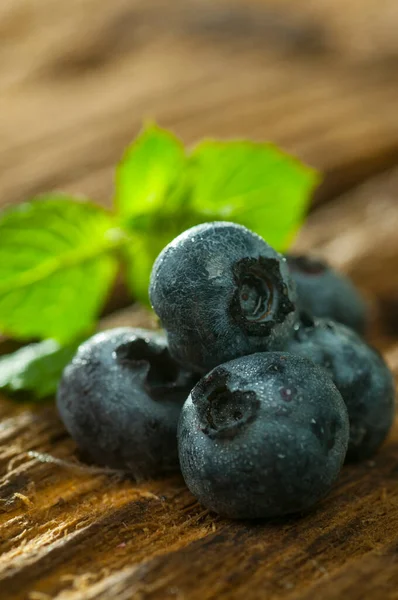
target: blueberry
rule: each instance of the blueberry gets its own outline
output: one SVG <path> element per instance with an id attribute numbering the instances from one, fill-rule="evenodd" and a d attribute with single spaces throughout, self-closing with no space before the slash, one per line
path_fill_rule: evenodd
<path id="1" fill-rule="evenodd" d="M 300 308 L 305 310 L 314 316 L 329 318 L 346 325 L 361 334 L 365 332 L 366 322 L 366 304 L 353 284 L 348 278 L 332 269 L 325 261 L 304 255 L 287 255 L 288 264 L 297 287 L 298 303 Z"/>
<path id="2" fill-rule="evenodd" d="M 307 509 L 326 494 L 338 476 L 346 454 L 349 431 L 347 410 L 340 394 L 324 369 L 301 357 L 279 352 L 270 352 L 241 357 L 215 368 L 194 387 L 182 410 L 178 430 L 180 463 L 185 480 L 191 491 L 204 505 L 222 515 L 233 518 L 257 518 L 278 516 Z"/>
<path id="3" fill-rule="evenodd" d="M 230 359 L 258 351 L 282 348 L 291 332 L 295 319 L 295 289 L 288 270 L 286 259 L 276 252 L 260 237 L 244 227 L 226 222 L 204 223 L 190 229 L 178 237 L 163 250 L 155 262 L 151 275 L 150 296 L 152 305 L 166 331 L 171 354 L 187 369 L 203 373 Z"/>
<path id="4" fill-rule="evenodd" d="M 347 456 L 347 461 L 356 461 L 370 457 L 375 453 L 386 437 L 392 424 L 394 416 L 394 381 L 392 375 L 380 354 L 364 342 L 362 338 L 349 328 L 325 319 L 312 319 L 306 315 L 296 327 L 296 331 L 288 347 L 289 351 L 301 355 L 326 368 L 332 377 L 347 406 L 350 422 L 350 438 Z"/>
<path id="5" fill-rule="evenodd" d="M 128 471 L 140 479 L 155 476 L 175 469 L 178 465 L 176 430 L 181 407 L 188 395 L 193 384 L 191 376 L 184 372 L 169 355 L 165 339 L 161 334 L 140 329 L 124 327 L 99 333 L 81 345 L 75 357 L 65 370 L 57 392 L 57 404 L 60 415 L 67 429 L 82 450 L 99 464 Z"/>

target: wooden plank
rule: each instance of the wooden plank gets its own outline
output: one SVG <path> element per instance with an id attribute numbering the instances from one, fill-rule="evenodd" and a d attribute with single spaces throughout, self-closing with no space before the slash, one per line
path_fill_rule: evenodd
<path id="1" fill-rule="evenodd" d="M 216 2 L 200 0 L 193 2 L 199 13 L 199 21 L 210 29 L 222 31 L 228 22 L 236 35 L 246 36 L 247 29 L 251 27 L 258 43 L 265 38 L 267 42 L 271 37 L 271 43 L 287 48 L 301 46 L 326 54 L 334 60 L 340 60 L 363 66 L 376 66 L 384 69 L 386 64 L 394 65 L 398 57 L 398 40 L 396 35 L 397 9 L 395 0 L 386 0 L 382 3 L 372 0 L 352 1 L 348 3 L 343 0 L 324 0 L 320 2 L 308 2 L 304 0 L 250 0 L 220 1 Z M 195 14 L 194 21 L 198 19 Z"/>
<path id="2" fill-rule="evenodd" d="M 314 211 L 296 244 L 297 250 L 315 250 L 352 276 L 366 294 L 374 310 L 371 338 L 383 351 L 398 378 L 398 282 L 397 277 L 398 173 L 396 169 L 351 191 L 352 186 L 397 163 L 398 143 L 396 57 L 398 16 L 394 2 L 369 0 L 347 5 L 341 0 L 308 3 L 300 0 L 173 1 L 71 0 L 65 5 L 44 0 L 15 0 L 0 5 L 0 206 L 55 187 L 90 195 L 107 204 L 112 194 L 112 167 L 139 127 L 142 116 L 153 116 L 191 143 L 203 135 L 272 139 L 326 172 L 325 183 L 317 198 L 330 199 L 339 191 L 350 189 L 349 194 Z M 0 600 L 168 599 L 255 599 L 366 598 L 396 598 L 396 557 L 398 522 L 398 425 L 375 460 L 346 468 L 331 495 L 312 512 L 302 517 L 262 523 L 232 523 L 208 513 L 189 493 L 180 477 L 140 484 L 85 464 L 61 425 L 53 406 L 19 405 L 0 399 Z M 101 327 L 124 324 L 153 326 L 152 317 L 134 308 L 107 316 Z"/>
<path id="3" fill-rule="evenodd" d="M 116 474 L 107 474 L 77 462 L 78 455 L 72 442 L 65 433 L 53 407 L 18 406 L 4 399 L 0 404 L 0 599 L 58 600 L 187 598 L 192 599 L 281 599 L 338 598 L 345 592 L 357 598 L 394 598 L 396 580 L 395 561 L 398 526 L 398 423 L 389 440 L 374 460 L 358 465 L 345 467 L 339 482 L 330 495 L 313 511 L 299 518 L 280 519 L 269 522 L 237 523 L 218 518 L 199 505 L 186 489 L 180 477 L 137 484 Z M 398 241 L 387 225 L 398 209 L 393 200 L 398 181 L 397 172 L 392 171 L 335 202 L 319 208 L 310 218 L 297 245 L 298 249 L 313 247 L 344 269 L 361 272 L 369 262 L 370 274 L 379 266 L 379 253 L 396 253 Z M 387 358 L 398 380 L 398 344 L 396 331 L 387 335 L 375 327 L 372 338 L 387 351 Z M 332 244 L 341 231 L 353 239 L 344 243 L 348 249 L 363 229 L 369 230 L 368 217 L 373 225 L 366 246 L 357 243 L 355 256 L 335 251 Z M 125 323 L 138 324 L 147 319 L 146 313 L 130 311 L 108 317 L 103 326 Z M 385 292 L 383 277 L 375 280 L 370 276 L 359 281 L 376 303 L 380 289 Z M 32 451 L 56 458 L 43 463 Z M 384 209 L 371 211 L 375 198 Z M 370 574 L 364 586 L 364 572 Z M 377 570 L 386 571 L 384 580 Z"/>
<path id="4" fill-rule="evenodd" d="M 195 3 L 190 13 L 178 2 L 157 2 L 149 8 L 143 0 L 131 3 L 120 0 L 105 5 L 99 0 L 75 0 L 64 10 L 46 0 L 17 0 L 6 5 L 0 14 L 2 80 L 0 102 L 0 204 L 14 202 L 55 187 L 92 196 L 108 203 L 112 193 L 113 166 L 140 126 L 142 116 L 156 117 L 164 126 L 171 127 L 189 144 L 203 136 L 239 136 L 272 140 L 326 172 L 325 184 L 319 196 L 328 197 L 395 163 L 398 155 L 398 123 L 396 117 L 398 86 L 394 65 L 362 67 L 319 50 L 309 51 L 299 34 L 306 22 L 295 24 L 299 42 L 280 46 L 278 39 L 287 39 L 283 27 L 273 36 L 260 35 L 255 31 L 264 8 L 251 6 L 252 16 L 243 41 L 228 24 L 230 10 L 216 11 L 216 36 L 200 25 L 204 17 Z"/>

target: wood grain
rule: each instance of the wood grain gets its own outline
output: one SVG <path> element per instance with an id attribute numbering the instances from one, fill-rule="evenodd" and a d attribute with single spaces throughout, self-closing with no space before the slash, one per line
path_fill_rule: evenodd
<path id="1" fill-rule="evenodd" d="M 309 48 L 304 34 L 313 18 L 304 11 L 297 24 L 291 16 L 291 6 L 279 7 L 279 27 L 262 17 L 264 10 L 275 11 L 275 5 L 249 3 L 234 17 L 238 4 L 207 3 L 155 2 L 116 0 L 108 5 L 100 0 L 74 0 L 63 9 L 48 0 L 17 0 L 5 6 L 0 14 L 2 80 L 0 84 L 0 204 L 20 201 L 31 195 L 58 188 L 95 197 L 108 203 L 112 195 L 113 166 L 139 129 L 143 117 L 155 117 L 163 126 L 172 127 L 189 144 L 204 136 L 241 136 L 272 140 L 326 172 L 320 197 L 329 197 L 396 163 L 398 154 L 398 123 L 396 117 L 398 90 L 395 63 L 370 60 L 360 66 L 317 47 Z"/>
<path id="2" fill-rule="evenodd" d="M 137 484 L 118 475 L 90 471 L 91 467 L 77 461 L 76 449 L 64 431 L 53 407 L 16 406 L 6 399 L 1 403 L 0 464 L 3 474 L 0 480 L 1 507 L 0 520 L 0 598 L 31 599 L 146 598 L 264 598 L 339 598 L 341 593 L 355 594 L 367 567 L 371 575 L 364 597 L 373 598 L 380 586 L 385 598 L 393 598 L 398 524 L 398 427 L 394 428 L 391 438 L 374 460 L 360 465 L 345 467 L 339 482 L 327 499 L 308 515 L 264 523 L 234 523 L 212 515 L 195 501 L 179 478 Z M 334 228 L 346 223 L 344 231 L 356 238 L 357 228 L 366 228 L 367 200 L 384 197 L 391 184 L 396 189 L 396 173 L 392 172 L 365 185 L 344 198 L 318 209 L 309 220 L 297 247 L 313 246 L 344 268 L 352 263 L 329 251 L 328 245 L 335 236 Z M 390 365 L 398 377 L 398 344 L 394 335 L 384 336 L 375 331 L 374 338 L 385 351 Z M 124 323 L 137 324 L 147 320 L 145 313 L 129 309 L 106 318 L 102 326 Z M 373 224 L 375 230 L 384 229 L 387 237 L 383 248 L 398 244 L 383 223 L 389 212 L 379 211 Z M 376 252 L 357 252 L 354 270 L 360 272 L 364 262 L 380 260 Z M 333 226 L 321 236 L 323 218 L 329 222 L 332 211 Z M 43 462 L 32 451 L 55 458 L 56 462 Z M 376 303 L 377 290 L 362 283 Z M 389 575 L 381 581 L 378 569 L 385 565 Z M 358 211 L 359 198 L 363 212 Z"/>
<path id="3" fill-rule="evenodd" d="M 367 297 L 373 313 L 369 338 L 382 350 L 398 379 L 398 214 L 397 25 L 396 2 L 367 0 L 313 3 L 269 0 L 168 1 L 70 0 L 66 5 L 43 0 L 16 0 L 0 4 L 0 205 L 17 202 L 31 195 L 55 188 L 87 194 L 109 204 L 111 198 L 113 165 L 137 131 L 144 116 L 153 116 L 191 143 L 201 136 L 248 136 L 258 139 L 271 139 L 325 171 L 325 181 L 317 196 L 319 202 L 297 240 L 296 250 L 315 251 L 352 276 Z M 315 510 L 295 518 L 253 523 L 224 521 L 200 506 L 187 490 L 181 478 L 138 483 L 85 463 L 60 423 L 53 405 L 16 404 L 5 398 L 0 399 L 0 600 L 261 599 L 282 600 L 393 599 L 397 597 L 398 499 L 398 424 L 380 453 L 372 461 L 344 468 L 338 485 Z M 124 324 L 153 326 L 153 317 L 136 307 L 119 310 L 125 303 L 119 284 L 100 327 Z"/>

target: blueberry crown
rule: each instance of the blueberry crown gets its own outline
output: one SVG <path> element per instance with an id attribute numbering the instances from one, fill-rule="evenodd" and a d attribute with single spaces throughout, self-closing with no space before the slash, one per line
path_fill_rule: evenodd
<path id="1" fill-rule="evenodd" d="M 263 336 L 269 333 L 276 323 L 283 323 L 288 314 L 294 311 L 295 307 L 289 296 L 289 291 L 281 273 L 279 260 L 272 258 L 266 258 L 261 256 L 257 258 L 244 258 L 234 264 L 233 269 L 236 290 L 230 305 L 230 315 L 238 324 L 250 334 Z"/>

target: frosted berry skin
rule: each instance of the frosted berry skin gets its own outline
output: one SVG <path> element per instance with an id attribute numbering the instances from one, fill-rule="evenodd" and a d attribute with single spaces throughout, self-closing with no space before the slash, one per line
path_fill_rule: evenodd
<path id="1" fill-rule="evenodd" d="M 331 268 L 326 261 L 312 257 L 303 255 L 287 255 L 288 264 L 297 289 L 298 306 L 302 309 L 316 317 L 328 318 L 346 325 L 361 334 L 365 333 L 367 316 L 366 304 L 358 291 L 353 284 L 347 277 Z"/>
<path id="2" fill-rule="evenodd" d="M 358 335 L 348 327 L 326 319 L 314 319 L 303 314 L 300 323 L 296 325 L 295 333 L 288 346 L 289 351 L 305 357 L 324 368 L 330 373 L 346 404 L 350 421 L 350 437 L 346 461 L 358 461 L 372 457 L 385 439 L 393 423 L 395 406 L 395 389 L 393 376 L 379 353 L 371 347 Z"/>
<path id="3" fill-rule="evenodd" d="M 184 372 L 169 355 L 164 335 L 150 331 L 125 327 L 109 330 L 96 335 L 81 345 L 72 361 L 65 369 L 57 393 L 57 405 L 59 413 L 68 431 L 80 448 L 98 464 L 128 471 L 138 479 L 150 478 L 177 469 L 178 462 L 176 431 L 180 410 L 194 383 L 190 375 Z"/>
<path id="4" fill-rule="evenodd" d="M 202 504 L 223 516 L 234 518 L 266 518 L 307 510 L 327 493 L 338 476 L 346 454 L 349 431 L 347 410 L 339 392 L 326 372 L 306 359 L 286 353 L 270 352 L 241 357 L 215 368 L 194 387 L 181 412 L 178 431 L 180 464 L 187 486 Z"/>
<path id="5" fill-rule="evenodd" d="M 295 289 L 284 257 L 276 252 L 259 236 L 242 226 L 226 222 L 201 224 L 188 230 L 171 242 L 159 255 L 153 267 L 150 285 L 150 300 L 166 331 L 170 352 L 179 363 L 189 370 L 203 373 L 228 360 L 261 350 L 276 350 L 284 346 L 295 322 Z"/>

